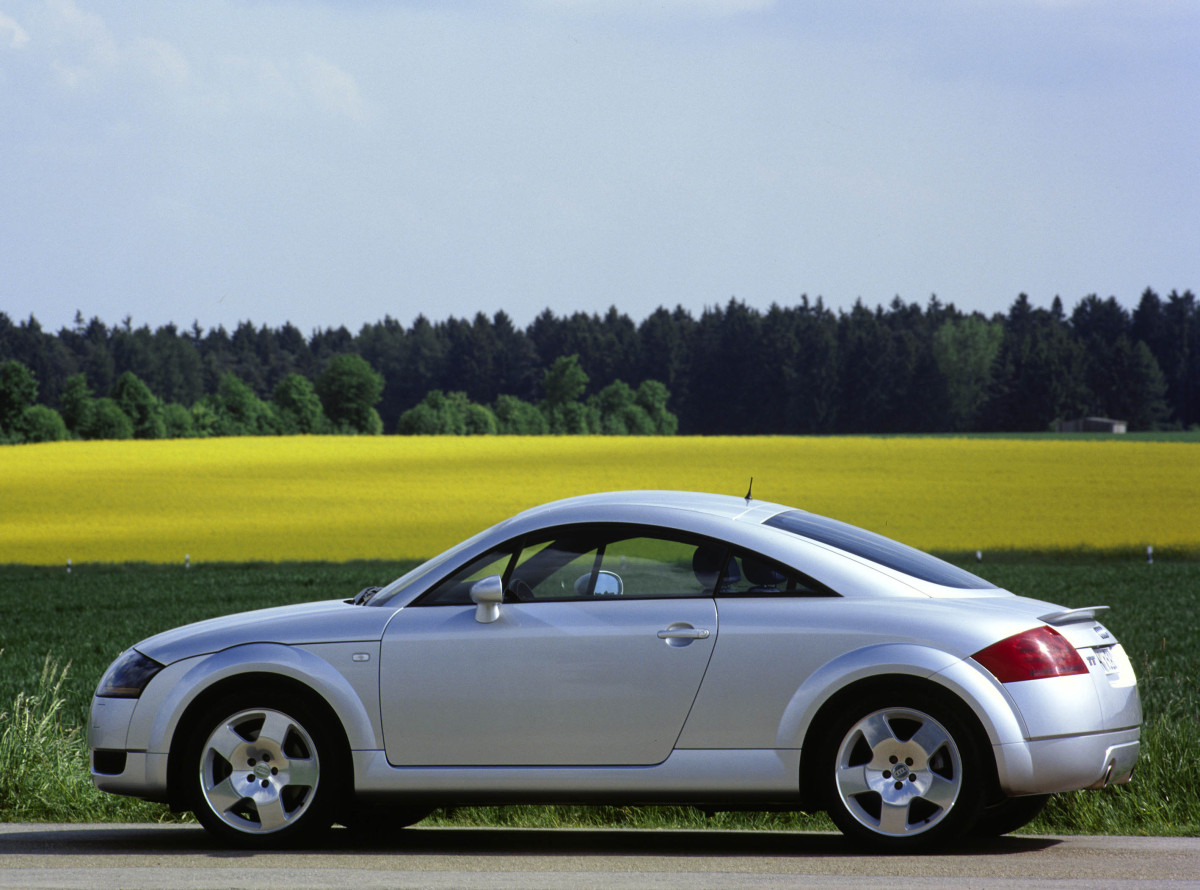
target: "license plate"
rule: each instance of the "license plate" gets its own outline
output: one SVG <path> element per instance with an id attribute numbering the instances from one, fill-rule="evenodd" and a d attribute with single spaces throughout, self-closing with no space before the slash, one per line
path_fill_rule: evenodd
<path id="1" fill-rule="evenodd" d="M 1100 666 L 1109 674 L 1119 673 L 1120 667 L 1117 660 L 1114 656 L 1109 646 L 1105 648 L 1095 648 L 1093 652 Z"/>

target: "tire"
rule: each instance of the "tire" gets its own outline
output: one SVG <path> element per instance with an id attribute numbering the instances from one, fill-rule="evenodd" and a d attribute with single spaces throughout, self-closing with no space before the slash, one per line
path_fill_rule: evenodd
<path id="1" fill-rule="evenodd" d="M 1052 795 L 1034 795 L 1021 797 L 1005 798 L 998 803 L 984 808 L 979 819 L 970 833 L 978 837 L 997 837 L 1014 831 L 1026 825 L 1038 816 Z"/>
<path id="2" fill-rule="evenodd" d="M 330 721 L 297 696 L 273 693 L 232 695 L 205 711 L 191 727 L 192 740 L 186 751 L 184 766 L 190 807 L 202 825 L 222 842 L 239 847 L 281 847 L 312 839 L 330 827 L 343 786 L 344 765 L 338 762 L 337 751 L 328 727 Z"/>
<path id="3" fill-rule="evenodd" d="M 920 692 L 870 693 L 840 712 L 832 724 L 817 766 L 821 773 L 826 809 L 842 833 L 875 849 L 894 852 L 923 849 L 946 844 L 965 834 L 975 823 L 981 810 L 984 784 L 982 762 L 974 731 L 950 701 L 939 694 Z"/>
<path id="4" fill-rule="evenodd" d="M 337 821 L 353 832 L 355 836 L 376 842 L 391 839 L 400 831 L 423 820 L 433 812 L 435 808 L 401 804 L 372 804 L 357 804 L 339 816 Z"/>

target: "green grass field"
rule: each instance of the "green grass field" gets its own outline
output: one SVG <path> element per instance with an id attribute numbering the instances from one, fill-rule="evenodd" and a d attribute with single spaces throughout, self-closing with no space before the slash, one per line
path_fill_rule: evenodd
<path id="1" fill-rule="evenodd" d="M 0 819 L 66 820 L 166 818 L 164 808 L 98 794 L 87 779 L 82 734 L 91 693 L 102 671 L 115 656 L 138 639 L 191 620 L 243 610 L 310 600 L 349 597 L 364 586 L 388 581 L 408 567 L 404 562 L 209 564 L 194 567 L 146 565 L 79 565 L 69 574 L 62 568 L 0 565 L 0 711 L 7 711 L 0 747 Z M 1196 653 L 1200 651 L 1200 617 L 1194 607 L 1200 584 L 1200 562 L 1157 558 L 1154 564 L 1114 555 L 1080 553 L 1041 557 L 1011 554 L 968 567 L 1014 592 L 1073 606 L 1107 604 L 1114 608 L 1104 620 L 1124 644 L 1138 671 L 1146 717 L 1141 764 L 1131 786 L 1059 796 L 1031 829 L 1044 832 L 1063 832 L 1194 835 L 1200 833 L 1200 787 L 1190 779 L 1200 757 L 1200 691 Z M 509 808 L 456 810 L 432 817 L 448 824 L 711 826 L 825 827 L 822 819 L 764 814 L 722 814 L 707 823 L 702 815 L 686 809 Z M 37 693 L 47 656 L 68 669 L 59 689 L 62 706 L 43 728 L 46 739 L 34 749 L 14 733 L 17 711 L 36 722 L 39 703 L 22 697 Z"/>

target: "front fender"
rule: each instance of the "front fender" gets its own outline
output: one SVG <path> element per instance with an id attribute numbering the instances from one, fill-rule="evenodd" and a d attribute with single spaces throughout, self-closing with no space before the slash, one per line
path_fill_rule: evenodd
<path id="1" fill-rule="evenodd" d="M 150 683 L 139 700 L 130 724 L 126 747 L 131 750 L 165 754 L 170 752 L 171 741 L 187 708 L 214 685 L 244 674 L 270 674 L 300 682 L 326 701 L 340 721 L 352 751 L 383 748 L 378 732 L 378 641 L 297 646 L 272 643 L 253 643 L 179 661 L 166 667 Z"/>
<path id="2" fill-rule="evenodd" d="M 776 746 L 780 748 L 800 748 L 818 712 L 832 698 L 857 682 L 886 676 L 907 677 L 933 682 L 945 688 L 966 704 L 980 721 L 992 745 L 1020 742 L 1025 739 L 1025 728 L 1018 712 L 1000 684 L 971 663 L 948 653 L 928 646 L 900 643 L 888 643 L 864 647 L 838 656 L 813 672 L 795 692 L 785 710 L 778 729 Z"/>

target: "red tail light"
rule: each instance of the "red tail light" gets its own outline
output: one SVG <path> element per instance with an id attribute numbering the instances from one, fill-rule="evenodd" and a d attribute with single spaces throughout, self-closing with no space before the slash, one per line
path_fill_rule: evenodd
<path id="1" fill-rule="evenodd" d="M 973 657 L 1003 683 L 1087 673 L 1088 669 L 1079 654 L 1061 634 L 1049 626 L 1042 626 L 1012 636 L 994 644 L 977 653 Z"/>

